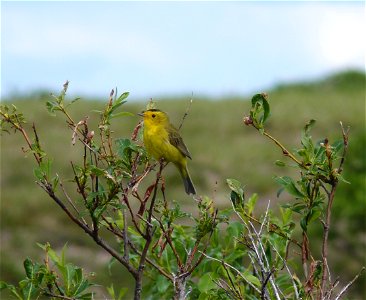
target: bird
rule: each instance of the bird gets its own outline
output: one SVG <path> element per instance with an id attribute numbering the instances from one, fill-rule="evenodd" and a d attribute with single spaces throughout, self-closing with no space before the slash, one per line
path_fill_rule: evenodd
<path id="1" fill-rule="evenodd" d="M 196 191 L 189 174 L 187 166 L 187 157 L 192 160 L 191 155 L 177 129 L 171 124 L 167 113 L 155 108 L 153 109 L 149 109 L 138 114 L 143 117 L 143 140 L 145 148 L 148 154 L 159 160 L 163 159 L 168 162 L 172 162 L 179 171 L 184 183 L 185 191 L 188 195 L 195 195 Z"/>

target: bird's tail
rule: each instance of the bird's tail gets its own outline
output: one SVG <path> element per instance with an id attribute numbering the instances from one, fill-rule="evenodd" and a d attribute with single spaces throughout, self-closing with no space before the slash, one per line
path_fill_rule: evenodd
<path id="1" fill-rule="evenodd" d="M 183 181 L 186 193 L 189 195 L 191 194 L 195 195 L 196 193 L 196 191 L 189 174 L 187 167 L 183 167 L 185 168 L 179 168 Z"/>

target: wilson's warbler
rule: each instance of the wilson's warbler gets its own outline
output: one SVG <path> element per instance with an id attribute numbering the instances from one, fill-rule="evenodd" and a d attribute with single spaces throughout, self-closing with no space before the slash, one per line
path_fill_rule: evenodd
<path id="1" fill-rule="evenodd" d="M 143 138 L 145 147 L 148 153 L 158 160 L 163 158 L 168 162 L 172 162 L 178 169 L 183 179 L 185 190 L 187 194 L 196 194 L 195 188 L 191 180 L 187 167 L 187 157 L 192 158 L 178 131 L 170 122 L 168 115 L 164 112 L 157 109 L 150 109 L 138 114 L 143 117 L 144 130 L 143 131 Z"/>

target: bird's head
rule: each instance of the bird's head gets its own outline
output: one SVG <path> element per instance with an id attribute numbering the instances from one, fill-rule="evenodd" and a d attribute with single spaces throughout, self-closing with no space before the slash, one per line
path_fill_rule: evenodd
<path id="1" fill-rule="evenodd" d="M 158 109 L 150 109 L 137 114 L 143 117 L 144 122 L 145 126 L 153 125 L 157 125 L 162 124 L 169 123 L 169 119 L 168 115 L 164 112 Z"/>

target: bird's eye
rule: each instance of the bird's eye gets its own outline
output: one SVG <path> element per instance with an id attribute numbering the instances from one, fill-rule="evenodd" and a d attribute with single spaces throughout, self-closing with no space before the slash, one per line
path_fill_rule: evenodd
<path id="1" fill-rule="evenodd" d="M 152 116 L 154 119 L 156 115 L 154 114 L 152 114 Z"/>

